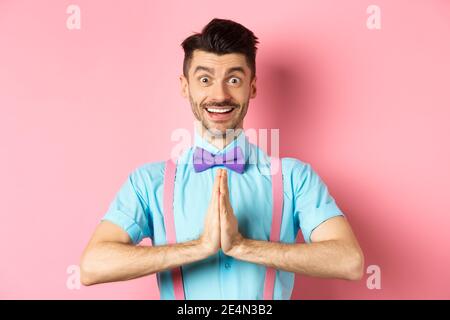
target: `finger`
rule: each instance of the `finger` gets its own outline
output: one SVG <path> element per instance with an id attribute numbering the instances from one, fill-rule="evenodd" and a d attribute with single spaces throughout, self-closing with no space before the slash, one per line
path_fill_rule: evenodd
<path id="1" fill-rule="evenodd" d="M 220 182 L 222 173 L 219 169 L 216 174 L 214 183 L 213 187 L 212 198 L 211 200 L 213 203 L 214 212 L 218 212 L 220 208 Z"/>
<path id="2" fill-rule="evenodd" d="M 224 196 L 228 196 L 228 183 L 227 170 L 224 169 L 224 172 L 222 174 L 220 188 L 220 193 L 226 195 Z"/>
<path id="3" fill-rule="evenodd" d="M 220 213 L 226 216 L 228 212 L 227 207 L 228 209 L 229 201 L 228 187 L 227 178 L 227 170 L 224 169 L 224 170 L 221 177 L 221 182 L 220 201 Z"/>
<path id="4" fill-rule="evenodd" d="M 221 170 L 217 170 L 217 171 L 214 182 L 213 187 L 212 197 L 213 196 L 215 200 L 216 199 L 220 192 L 220 186 L 221 174 Z"/>

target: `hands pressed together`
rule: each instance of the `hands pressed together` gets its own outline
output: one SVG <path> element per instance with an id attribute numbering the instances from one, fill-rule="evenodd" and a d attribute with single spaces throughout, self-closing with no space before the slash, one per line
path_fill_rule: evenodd
<path id="1" fill-rule="evenodd" d="M 218 169 L 215 179 L 213 187 L 211 199 L 205 219 L 205 224 L 203 233 L 200 238 L 200 243 L 210 255 L 217 253 L 221 249 L 226 254 L 228 254 L 240 244 L 243 239 L 242 235 L 238 232 L 238 223 L 233 211 L 229 198 L 228 182 L 226 169 Z"/>

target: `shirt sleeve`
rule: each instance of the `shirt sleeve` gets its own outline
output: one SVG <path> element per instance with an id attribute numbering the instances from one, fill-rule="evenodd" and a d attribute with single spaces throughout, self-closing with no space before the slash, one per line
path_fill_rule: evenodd
<path id="1" fill-rule="evenodd" d="M 336 203 L 334 199 L 330 194 L 327 187 L 318 174 L 313 169 L 310 164 L 298 161 L 294 170 L 294 174 L 297 182 L 294 186 L 294 194 L 295 216 L 303 235 L 304 239 L 307 243 L 311 243 L 311 235 L 314 229 L 327 220 L 336 216 L 345 216 Z"/>
<path id="2" fill-rule="evenodd" d="M 146 194 L 145 181 L 138 168 L 131 173 L 116 194 L 107 211 L 103 218 L 100 220 L 107 220 L 117 225 L 127 232 L 134 244 L 137 244 L 147 237 L 153 239 L 153 230 L 151 221 L 152 221 Z"/>

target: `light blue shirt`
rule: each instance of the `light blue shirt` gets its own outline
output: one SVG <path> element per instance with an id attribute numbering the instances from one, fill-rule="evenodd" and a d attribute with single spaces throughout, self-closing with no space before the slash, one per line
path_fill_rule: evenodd
<path id="1" fill-rule="evenodd" d="M 235 146 L 241 146 L 247 164 L 243 175 L 228 169 L 228 181 L 230 201 L 239 224 L 239 231 L 245 238 L 269 241 L 272 218 L 272 201 L 271 176 L 266 173 L 269 157 L 264 151 L 250 142 L 243 132 L 222 151 L 205 140 L 196 131 L 195 146 L 184 151 L 178 160 L 174 190 L 174 214 L 177 242 L 185 242 L 199 238 L 203 231 L 205 216 L 211 197 L 214 178 L 218 168 L 224 167 L 217 166 L 199 173 L 194 172 L 192 161 L 194 147 L 199 146 L 213 153 L 225 153 Z M 134 170 L 119 190 L 102 220 L 107 220 L 123 228 L 129 235 L 134 244 L 138 244 L 143 238 L 150 237 L 154 246 L 166 245 L 166 237 L 163 213 L 163 188 L 165 161 L 143 164 Z M 329 218 L 343 214 L 330 194 L 325 184 L 309 164 L 293 158 L 282 158 L 282 166 L 284 199 L 280 241 L 284 243 L 294 243 L 300 228 L 306 243 L 311 242 L 310 235 L 315 228 Z M 236 259 L 226 255 L 221 250 L 216 254 L 200 261 L 182 266 L 183 279 L 186 299 L 263 299 L 264 283 L 266 271 L 265 266 Z M 274 299 L 290 299 L 294 283 L 294 273 L 277 270 L 274 291 Z M 157 278 L 161 299 L 174 299 L 172 279 L 169 271 L 157 273 Z"/>

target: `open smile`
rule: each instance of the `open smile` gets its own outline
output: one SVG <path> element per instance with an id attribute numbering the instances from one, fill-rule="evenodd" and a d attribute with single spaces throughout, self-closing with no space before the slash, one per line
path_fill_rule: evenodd
<path id="1" fill-rule="evenodd" d="M 231 106 L 227 106 L 221 107 L 213 106 L 211 107 L 205 107 L 204 109 L 209 119 L 213 121 L 225 121 L 231 119 L 237 107 Z"/>

